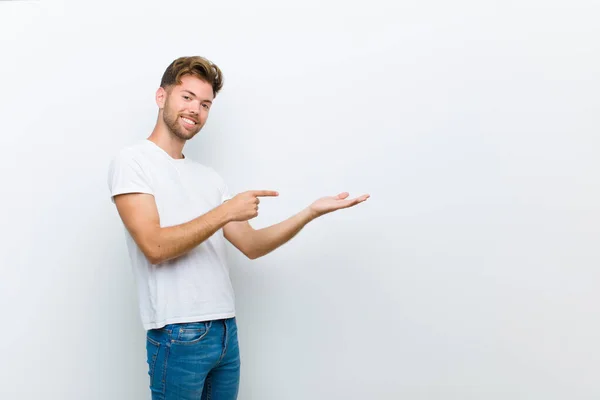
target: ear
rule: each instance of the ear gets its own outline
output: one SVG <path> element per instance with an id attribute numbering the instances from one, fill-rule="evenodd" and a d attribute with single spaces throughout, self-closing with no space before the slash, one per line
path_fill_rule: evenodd
<path id="1" fill-rule="evenodd" d="M 168 94 L 166 90 L 164 89 L 165 88 L 159 87 L 156 93 L 155 99 L 159 109 L 163 109 Z"/>

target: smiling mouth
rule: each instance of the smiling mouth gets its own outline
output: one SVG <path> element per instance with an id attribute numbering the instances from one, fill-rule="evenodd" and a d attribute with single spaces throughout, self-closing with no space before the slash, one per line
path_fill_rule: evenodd
<path id="1" fill-rule="evenodd" d="M 187 124 L 193 126 L 197 124 L 197 122 L 191 119 L 185 117 L 181 117 L 182 121 Z"/>

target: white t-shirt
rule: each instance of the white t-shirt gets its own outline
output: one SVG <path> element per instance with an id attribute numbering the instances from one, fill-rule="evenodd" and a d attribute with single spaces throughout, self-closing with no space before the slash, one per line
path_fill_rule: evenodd
<path id="1" fill-rule="evenodd" d="M 180 257 L 155 265 L 151 264 L 136 244 L 129 232 L 125 229 L 126 241 L 136 283 L 142 323 L 146 330 L 158 328 L 171 323 L 195 322 L 234 317 L 235 313 L 234 296 L 225 255 L 226 245 L 222 230 L 218 231 L 198 246 Z M 153 195 L 158 209 L 161 228 L 184 223 L 204 214 L 231 198 L 224 180 L 212 169 L 188 159 L 175 159 L 150 140 L 143 140 L 120 151 L 111 161 L 108 176 L 108 183 L 113 204 L 115 195 L 127 193 L 147 193 Z"/>

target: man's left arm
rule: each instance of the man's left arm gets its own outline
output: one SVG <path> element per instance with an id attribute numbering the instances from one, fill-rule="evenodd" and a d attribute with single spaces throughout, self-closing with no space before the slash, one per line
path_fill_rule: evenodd
<path id="1" fill-rule="evenodd" d="M 347 199 L 348 193 L 344 192 L 336 196 L 322 198 L 316 201 L 308 207 L 295 215 L 277 224 L 257 230 L 253 229 L 247 221 L 241 222 L 231 222 L 224 226 L 223 230 L 225 238 L 250 259 L 255 259 L 264 256 L 286 243 L 299 233 L 308 223 L 317 218 L 333 211 L 354 206 L 366 200 L 370 195 L 365 195 L 352 199 Z"/>

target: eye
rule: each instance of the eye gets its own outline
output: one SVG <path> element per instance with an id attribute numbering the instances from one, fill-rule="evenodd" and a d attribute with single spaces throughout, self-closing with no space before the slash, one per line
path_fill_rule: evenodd
<path id="1" fill-rule="evenodd" d="M 184 95 L 183 97 L 184 99 L 189 101 L 191 99 L 190 96 L 188 96 Z"/>
<path id="2" fill-rule="evenodd" d="M 203 104 L 202 106 L 206 109 L 208 110 L 210 108 L 208 104 Z"/>

